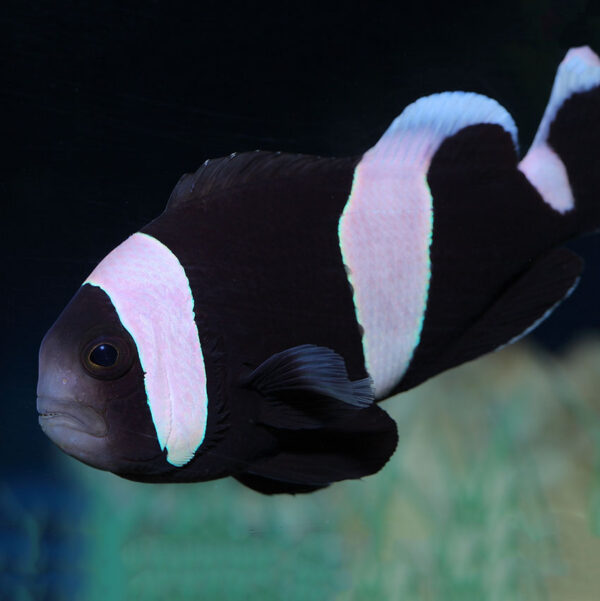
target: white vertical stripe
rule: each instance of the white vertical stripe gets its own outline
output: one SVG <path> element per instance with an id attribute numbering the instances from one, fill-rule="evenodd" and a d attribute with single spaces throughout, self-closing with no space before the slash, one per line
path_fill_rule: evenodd
<path id="1" fill-rule="evenodd" d="M 185 271 L 174 254 L 156 238 L 137 232 L 116 248 L 103 259 L 84 283 L 100 287 L 109 297 L 123 325 L 134 339 L 143 371 L 148 402 L 160 446 L 167 449 L 167 461 L 176 466 L 182 466 L 190 460 L 203 441 L 206 428 L 208 404 L 204 362 L 194 315 L 194 300 Z"/>
<path id="2" fill-rule="evenodd" d="M 470 125 L 482 123 L 498 124 L 510 133 L 516 146 L 516 128 L 509 114 L 495 101 L 472 93 L 448 92 L 420 99 L 405 109 L 374 147 L 366 153 L 356 168 L 351 193 L 339 222 L 339 241 L 349 280 L 354 289 L 354 301 L 357 320 L 363 328 L 363 347 L 367 370 L 373 379 L 377 398 L 385 397 L 401 379 L 407 368 L 420 338 L 427 301 L 430 276 L 429 252 L 433 227 L 432 199 L 426 177 L 433 156 L 445 138 Z"/>

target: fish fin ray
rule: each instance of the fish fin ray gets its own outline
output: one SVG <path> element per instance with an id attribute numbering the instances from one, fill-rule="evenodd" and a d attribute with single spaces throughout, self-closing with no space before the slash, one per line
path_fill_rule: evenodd
<path id="1" fill-rule="evenodd" d="M 340 480 L 360 478 L 377 472 L 385 465 L 396 449 L 398 438 L 396 425 L 393 419 L 377 405 L 372 405 L 359 411 L 345 414 L 337 422 L 316 430 L 292 431 L 273 431 L 279 442 L 279 451 L 270 456 L 256 461 L 244 473 L 282 483 L 319 488 Z M 280 492 L 295 492 L 283 490 Z"/>
<path id="2" fill-rule="evenodd" d="M 338 402 L 334 407 L 324 399 L 306 395 L 301 400 L 291 399 L 289 397 L 263 399 L 260 405 L 257 420 L 261 424 L 281 429 L 294 430 L 305 430 L 322 428 L 328 420 L 327 413 L 334 413 L 339 404 Z"/>
<path id="3" fill-rule="evenodd" d="M 460 337 L 447 354 L 447 358 L 443 361 L 444 369 L 455 366 L 489 352 L 497 350 L 515 342 L 525 336 L 547 318 L 562 301 L 569 296 L 578 284 L 583 265 L 581 258 L 566 248 L 558 248 L 538 259 L 523 273 L 495 300 L 484 314 Z"/>
<path id="4" fill-rule="evenodd" d="M 338 158 L 288 153 L 261 151 L 257 150 L 252 152 L 234 153 L 226 157 L 207 160 L 194 174 L 183 174 L 173 190 L 168 201 L 166 210 L 174 209 L 192 203 L 202 203 L 209 195 L 221 193 L 231 188 L 258 184 L 276 179 L 286 179 L 303 178 L 321 173 L 325 178 L 332 170 L 352 168 L 358 159 L 354 158 Z"/>
<path id="5" fill-rule="evenodd" d="M 551 314 L 556 307 L 572 292 L 578 283 L 583 263 L 579 256 L 565 248 L 557 248 L 535 260 L 523 271 L 490 303 L 486 309 L 447 344 L 441 353 L 430 352 L 426 361 L 422 361 L 414 371 L 408 374 L 391 393 L 395 394 L 414 387 L 437 374 L 517 341 L 531 331 Z"/>
<path id="6" fill-rule="evenodd" d="M 367 407 L 375 401 L 370 377 L 354 381 L 349 379 L 344 360 L 340 355 L 331 349 L 314 345 L 305 344 L 284 350 L 269 357 L 247 377 L 245 384 L 255 389 L 265 396 L 271 396 L 286 392 L 306 392 L 337 400 L 358 408 Z"/>

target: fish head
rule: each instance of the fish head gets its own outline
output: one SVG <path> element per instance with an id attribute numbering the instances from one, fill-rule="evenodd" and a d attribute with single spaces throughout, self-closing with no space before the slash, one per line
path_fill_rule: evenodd
<path id="1" fill-rule="evenodd" d="M 110 471 L 134 473 L 155 472 L 165 464 L 156 436 L 146 397 L 143 372 L 134 340 L 123 326 L 109 298 L 100 288 L 84 285 L 79 290 L 43 339 L 39 354 L 39 374 L 37 390 L 37 407 L 41 428 L 55 444 L 68 454 L 91 466 Z"/>

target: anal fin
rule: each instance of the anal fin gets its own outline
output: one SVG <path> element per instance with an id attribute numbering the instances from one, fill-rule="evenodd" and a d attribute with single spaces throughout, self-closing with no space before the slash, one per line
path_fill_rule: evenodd
<path id="1" fill-rule="evenodd" d="M 534 329 L 573 291 L 579 280 L 583 265 L 581 258 L 566 248 L 558 248 L 536 260 L 495 300 L 479 319 L 468 328 L 450 348 L 442 360 L 444 370 L 450 368 L 517 341 Z"/>

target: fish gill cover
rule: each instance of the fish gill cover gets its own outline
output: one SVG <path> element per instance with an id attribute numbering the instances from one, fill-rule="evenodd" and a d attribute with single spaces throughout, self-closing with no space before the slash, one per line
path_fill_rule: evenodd
<path id="1" fill-rule="evenodd" d="M 594 339 L 577 345 L 559 360 L 521 344 L 448 373 L 388 403 L 401 432 L 398 451 L 386 469 L 364 481 L 350 481 L 309 496 L 264 497 L 228 480 L 202 485 L 141 486 L 87 468 L 54 452 L 68 482 L 85 490 L 85 499 L 78 500 L 79 515 L 60 503 L 32 503 L 36 491 L 4 483 L 0 497 L 2 532 L 0 543 L 2 599 L 154 600 L 249 599 L 298 601 L 318 598 L 339 601 L 370 599 L 437 600 L 596 600 L 600 582 L 595 560 L 600 554 L 600 508 L 598 403 L 600 340 Z M 18 538 L 23 544 L 10 546 L 8 538 Z M 68 488 L 61 494 L 74 499 Z"/>

